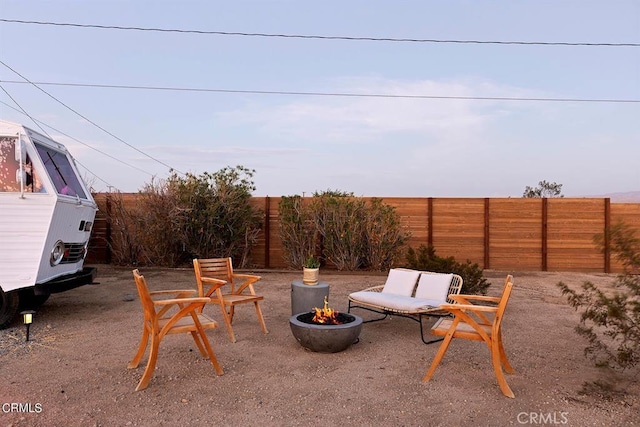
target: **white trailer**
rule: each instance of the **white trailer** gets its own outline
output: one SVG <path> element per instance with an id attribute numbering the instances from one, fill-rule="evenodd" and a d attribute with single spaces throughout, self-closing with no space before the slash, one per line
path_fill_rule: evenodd
<path id="1" fill-rule="evenodd" d="M 50 294 L 64 291 L 93 282 L 96 274 L 96 269 L 83 266 L 97 207 L 88 188 L 81 178 L 73 158 L 63 145 L 22 125 L 0 120 L 0 328 L 8 326 L 16 314 L 23 309 L 33 309 L 46 301 Z"/>

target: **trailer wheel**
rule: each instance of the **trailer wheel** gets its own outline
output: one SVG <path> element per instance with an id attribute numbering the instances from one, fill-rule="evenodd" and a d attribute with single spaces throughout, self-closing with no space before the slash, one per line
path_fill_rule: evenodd
<path id="1" fill-rule="evenodd" d="M 20 300 L 18 292 L 16 291 L 5 292 L 0 288 L 0 329 L 6 328 L 11 322 L 15 316 L 19 309 L 20 304 Z"/>

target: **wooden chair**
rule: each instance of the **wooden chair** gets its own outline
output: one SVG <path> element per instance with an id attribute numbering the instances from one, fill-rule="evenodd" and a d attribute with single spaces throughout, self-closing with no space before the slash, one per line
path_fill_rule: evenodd
<path id="1" fill-rule="evenodd" d="M 501 297 L 494 297 L 475 295 L 454 295 L 450 296 L 459 304 L 447 304 L 439 307 L 453 314 L 454 318 L 442 318 L 433 325 L 431 332 L 435 335 L 444 336 L 444 339 L 429 369 L 423 379 L 424 383 L 430 380 L 453 338 L 459 338 L 484 342 L 490 350 L 493 368 L 500 388 L 504 395 L 511 398 L 515 397 L 506 381 L 503 370 L 510 374 L 515 372 L 507 358 L 502 341 L 501 326 L 507 304 L 513 285 L 513 277 L 509 274 L 506 279 L 504 289 Z M 497 306 L 475 305 L 471 301 L 497 303 Z"/>
<path id="2" fill-rule="evenodd" d="M 193 261 L 199 296 L 211 298 L 211 302 L 215 303 L 220 306 L 226 327 L 231 341 L 236 343 L 236 338 L 232 327 L 235 305 L 253 303 L 255 308 L 260 325 L 264 334 L 268 333 L 259 303 L 264 297 L 256 294 L 253 284 L 262 278 L 260 276 L 234 273 L 231 258 L 218 258 L 214 259 L 194 259 Z"/>
<path id="3" fill-rule="evenodd" d="M 150 381 L 156 364 L 160 342 L 165 335 L 190 332 L 199 350 L 203 357 L 209 358 L 218 375 L 222 375 L 223 371 L 218 363 L 204 330 L 218 327 L 217 323 L 203 314 L 197 311 L 209 302 L 209 298 L 189 297 L 194 294 L 195 290 L 172 290 L 149 292 L 145 279 L 136 268 L 133 273 L 143 309 L 144 315 L 142 338 L 136 354 L 128 366 L 129 369 L 137 368 L 143 356 L 150 337 L 151 341 L 150 352 L 146 368 L 138 385 L 136 391 L 145 389 Z M 155 300 L 151 297 L 160 295 L 174 295 L 172 299 Z M 174 307 L 178 308 L 173 315 L 169 315 L 168 311 Z"/>

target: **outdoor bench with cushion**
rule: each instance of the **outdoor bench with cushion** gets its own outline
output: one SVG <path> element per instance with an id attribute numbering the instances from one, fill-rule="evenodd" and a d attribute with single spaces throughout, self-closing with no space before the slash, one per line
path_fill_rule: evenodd
<path id="1" fill-rule="evenodd" d="M 391 314 L 412 319 L 419 322 L 422 341 L 426 344 L 442 340 L 440 339 L 425 341 L 422 322 L 424 316 L 445 316 L 449 313 L 438 308 L 441 304 L 452 304 L 456 302 L 448 297 L 452 294 L 459 294 L 462 287 L 463 280 L 459 275 L 453 274 L 438 273 L 399 268 L 391 269 L 384 285 L 380 285 L 368 288 L 361 291 L 351 293 L 348 298 L 348 313 L 353 308 L 359 308 L 383 314 L 383 317 L 363 321 L 367 323 L 382 320 Z"/>

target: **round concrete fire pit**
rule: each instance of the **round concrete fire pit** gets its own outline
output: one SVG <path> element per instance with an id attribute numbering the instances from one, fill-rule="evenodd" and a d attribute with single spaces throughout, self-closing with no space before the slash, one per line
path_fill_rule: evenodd
<path id="1" fill-rule="evenodd" d="M 305 348 L 315 352 L 330 353 L 338 352 L 344 350 L 357 340 L 361 331 L 363 322 L 361 317 L 351 314 L 339 313 L 337 317 L 341 324 L 316 324 L 312 322 L 315 312 L 296 314 L 290 318 L 290 325 L 293 335 L 301 345 Z"/>

